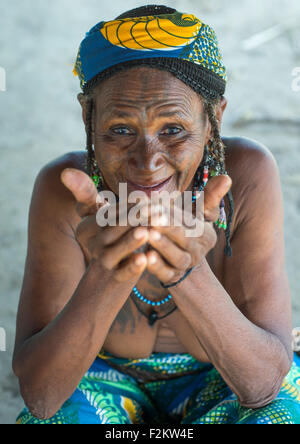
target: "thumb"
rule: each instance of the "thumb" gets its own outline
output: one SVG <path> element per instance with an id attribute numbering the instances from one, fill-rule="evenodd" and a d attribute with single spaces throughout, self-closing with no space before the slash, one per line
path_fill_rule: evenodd
<path id="1" fill-rule="evenodd" d="M 222 198 L 227 194 L 231 187 L 232 183 L 231 178 L 227 175 L 219 175 L 221 176 L 216 176 L 212 178 L 208 181 L 207 185 L 204 191 L 204 209 L 205 219 L 214 222 L 219 218 L 219 208 Z"/>
<path id="2" fill-rule="evenodd" d="M 96 214 L 98 209 L 97 200 L 98 193 L 96 188 L 91 178 L 87 174 L 82 171 L 76 169 L 70 168 L 66 168 L 61 174 L 61 180 L 64 185 L 71 191 L 77 201 L 77 205 L 76 209 L 78 213 L 81 217 L 85 217 L 89 215 Z"/>

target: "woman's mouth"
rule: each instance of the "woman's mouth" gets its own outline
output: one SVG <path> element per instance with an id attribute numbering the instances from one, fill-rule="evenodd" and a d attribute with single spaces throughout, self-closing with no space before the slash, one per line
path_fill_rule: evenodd
<path id="1" fill-rule="evenodd" d="M 167 186 L 170 182 L 173 177 L 173 175 L 168 178 L 163 180 L 162 181 L 151 184 L 147 183 L 137 183 L 130 181 L 126 182 L 128 183 L 128 191 L 142 191 L 146 193 L 149 197 L 151 194 L 151 192 L 156 192 L 161 190 Z"/>

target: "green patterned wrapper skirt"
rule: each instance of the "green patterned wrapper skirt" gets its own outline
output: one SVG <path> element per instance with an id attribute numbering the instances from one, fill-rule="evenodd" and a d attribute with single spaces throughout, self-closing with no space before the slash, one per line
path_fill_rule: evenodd
<path id="1" fill-rule="evenodd" d="M 100 354 L 84 377 L 71 397 L 51 419 L 40 420 L 32 416 L 28 409 L 24 409 L 17 419 L 17 424 L 300 424 L 300 359 L 295 354 L 295 360 L 289 373 L 286 377 L 279 393 L 275 400 L 263 408 L 255 409 L 246 408 L 240 405 L 235 394 L 229 388 L 215 368 L 209 364 L 201 363 L 188 354 L 153 353 L 149 358 L 133 360 L 118 358 L 107 353 Z"/>

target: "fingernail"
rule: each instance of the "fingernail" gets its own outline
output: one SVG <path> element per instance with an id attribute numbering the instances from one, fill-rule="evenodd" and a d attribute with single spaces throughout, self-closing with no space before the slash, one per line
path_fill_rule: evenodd
<path id="1" fill-rule="evenodd" d="M 168 220 L 167 216 L 163 215 L 159 217 L 157 216 L 155 216 L 151 218 L 151 225 L 156 226 L 166 226 L 168 224 Z"/>
<path id="2" fill-rule="evenodd" d="M 74 171 L 70 169 L 66 169 L 62 172 L 61 177 L 65 183 L 69 184 L 70 182 L 71 184 L 75 176 Z"/>
<path id="3" fill-rule="evenodd" d="M 160 217 L 159 220 L 159 224 L 163 226 L 166 226 L 168 223 L 168 218 L 164 215 Z"/>
<path id="4" fill-rule="evenodd" d="M 135 230 L 134 234 L 134 238 L 137 240 L 139 240 L 145 237 L 146 237 L 147 233 L 147 230 L 145 229 L 138 229 L 136 230 Z"/>
<path id="5" fill-rule="evenodd" d="M 154 230 L 151 230 L 150 233 L 150 238 L 155 241 L 157 241 L 161 239 L 161 235 L 158 231 Z"/>
<path id="6" fill-rule="evenodd" d="M 142 256 L 140 256 L 135 259 L 135 264 L 139 266 L 143 265 L 145 262 L 145 258 Z"/>
<path id="7" fill-rule="evenodd" d="M 152 265 L 156 263 L 157 261 L 157 260 L 156 256 L 152 255 L 148 258 L 148 260 L 150 265 Z"/>

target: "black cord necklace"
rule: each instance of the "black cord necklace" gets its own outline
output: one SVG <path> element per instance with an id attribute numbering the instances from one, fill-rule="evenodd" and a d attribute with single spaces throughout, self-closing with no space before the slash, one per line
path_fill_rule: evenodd
<path id="1" fill-rule="evenodd" d="M 158 316 L 158 312 L 157 312 L 154 310 L 151 311 L 149 315 L 148 315 L 141 310 L 135 298 L 133 291 L 130 296 L 134 303 L 137 309 L 142 315 L 148 319 L 148 322 L 150 326 L 153 326 L 155 323 L 157 321 L 167 317 L 168 316 L 174 312 L 178 307 L 176 306 L 171 309 L 168 313 L 162 316 Z"/>

